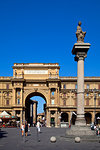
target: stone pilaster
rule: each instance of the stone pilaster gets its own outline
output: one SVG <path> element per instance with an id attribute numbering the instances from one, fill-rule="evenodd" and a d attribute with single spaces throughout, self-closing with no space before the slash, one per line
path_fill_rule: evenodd
<path id="1" fill-rule="evenodd" d="M 20 98 L 20 104 L 23 105 L 23 89 L 21 87 Z"/>
<path id="2" fill-rule="evenodd" d="M 13 88 L 13 98 L 12 105 L 15 105 L 16 103 L 16 88 Z"/>

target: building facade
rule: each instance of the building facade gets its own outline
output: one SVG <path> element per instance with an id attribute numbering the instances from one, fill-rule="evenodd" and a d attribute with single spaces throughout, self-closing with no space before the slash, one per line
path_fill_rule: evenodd
<path id="1" fill-rule="evenodd" d="M 75 122 L 76 116 L 77 98 L 76 100 L 77 94 L 77 77 L 60 77 L 59 75 L 59 71 L 60 67 L 58 63 L 15 63 L 13 67 L 13 76 L 11 77 L 0 77 L 0 113 L 5 110 L 6 111 L 11 114 L 11 115 L 16 116 L 20 119 L 20 123 L 22 123 L 22 121 L 28 120 L 29 123 L 32 118 L 32 121 L 36 122 L 36 114 L 37 102 L 33 101 L 31 101 L 31 97 L 35 96 L 39 96 L 43 98 L 44 98 L 46 104 L 45 109 L 45 114 L 47 128 L 48 127 L 52 126 L 52 123 L 56 127 L 60 126 L 61 122 L 66 122 L 74 124 Z M 100 77 L 85 77 L 84 82 L 84 89 L 85 104 L 84 102 L 85 109 L 85 113 L 86 123 L 89 124 L 95 121 L 95 118 L 97 123 L 99 122 L 100 114 Z"/>

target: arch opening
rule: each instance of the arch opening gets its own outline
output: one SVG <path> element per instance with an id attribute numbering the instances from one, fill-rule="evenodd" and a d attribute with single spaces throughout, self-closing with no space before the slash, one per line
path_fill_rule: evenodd
<path id="1" fill-rule="evenodd" d="M 62 113 L 61 116 L 61 122 L 68 122 L 68 114 L 66 113 Z"/>
<path id="2" fill-rule="evenodd" d="M 37 120 L 41 120 L 39 121 L 43 124 L 45 124 L 46 118 L 46 103 L 47 103 L 46 99 L 44 95 L 38 92 L 33 92 L 35 93 L 31 93 L 26 97 L 25 104 L 25 121 L 26 119 L 31 126 L 33 125 L 35 126 L 37 122 Z"/>
<path id="3" fill-rule="evenodd" d="M 96 123 L 97 125 L 100 124 L 100 113 L 97 113 L 96 116 Z"/>
<path id="4" fill-rule="evenodd" d="M 92 116 L 90 113 L 85 113 L 85 116 L 86 124 L 91 124 Z"/>

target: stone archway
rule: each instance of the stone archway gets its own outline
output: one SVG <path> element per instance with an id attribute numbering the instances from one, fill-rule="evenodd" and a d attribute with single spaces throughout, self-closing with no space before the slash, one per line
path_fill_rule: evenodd
<path id="1" fill-rule="evenodd" d="M 92 117 L 91 113 L 85 113 L 85 116 L 86 124 L 91 124 L 92 118 Z"/>
<path id="2" fill-rule="evenodd" d="M 99 111 L 96 115 L 96 124 L 100 124 L 100 113 Z"/>
<path id="3" fill-rule="evenodd" d="M 25 120 L 27 120 L 29 124 L 30 122 L 31 126 L 34 122 L 35 125 L 37 121 L 37 106 L 38 102 L 34 100 L 31 100 L 32 97 L 37 96 L 42 97 L 46 103 L 47 105 L 47 101 L 45 97 L 42 93 L 38 92 L 33 92 L 31 93 L 26 97 L 25 102 Z M 44 110 L 45 117 L 46 119 L 46 106 Z"/>
<path id="4" fill-rule="evenodd" d="M 65 112 L 61 114 L 61 122 L 68 122 L 68 113 L 65 113 Z"/>

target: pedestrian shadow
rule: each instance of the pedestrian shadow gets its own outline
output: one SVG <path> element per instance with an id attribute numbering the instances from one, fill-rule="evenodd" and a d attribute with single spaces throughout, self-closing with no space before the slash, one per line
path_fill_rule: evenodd
<path id="1" fill-rule="evenodd" d="M 29 136 L 31 136 L 31 134 L 26 135 Z"/>
<path id="2" fill-rule="evenodd" d="M 6 138 L 8 133 L 9 132 L 3 131 L 0 130 L 0 138 Z"/>

